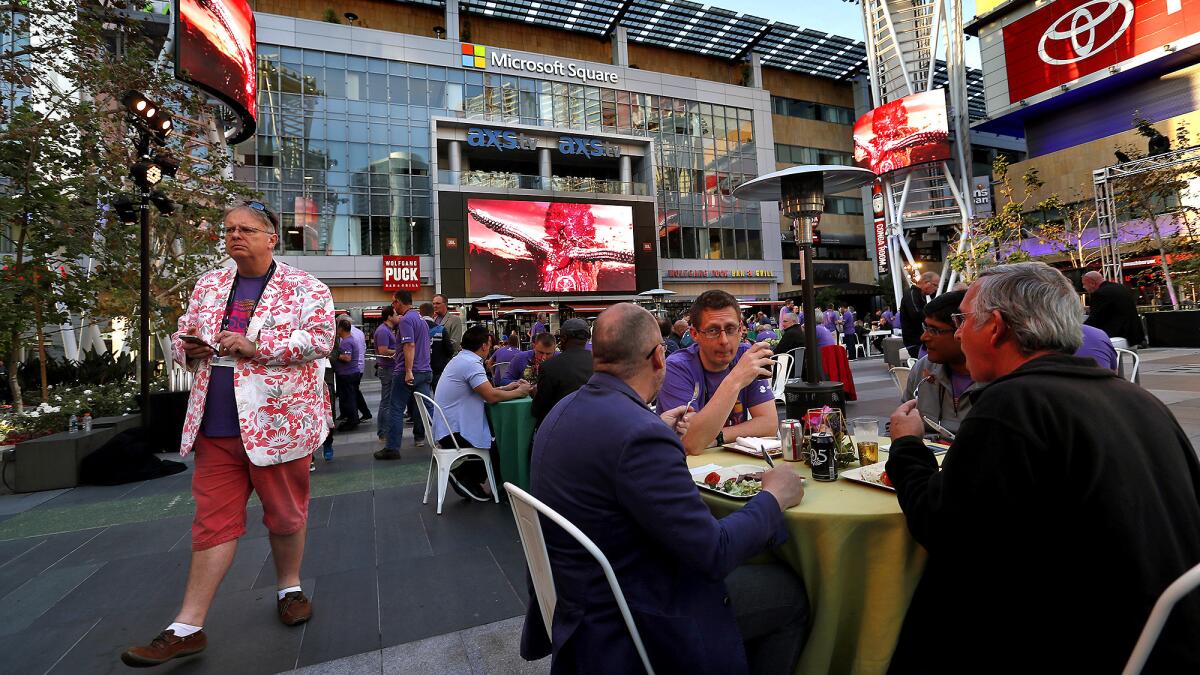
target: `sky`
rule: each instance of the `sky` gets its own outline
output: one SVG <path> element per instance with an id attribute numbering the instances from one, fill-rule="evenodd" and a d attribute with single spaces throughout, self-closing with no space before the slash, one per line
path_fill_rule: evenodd
<path id="1" fill-rule="evenodd" d="M 794 0 L 788 3 L 777 0 L 718 0 L 707 4 L 741 13 L 843 36 L 859 41 L 864 40 L 861 5 L 840 0 Z M 967 62 L 970 67 L 979 68 L 978 39 L 971 38 L 966 41 Z M 970 20 L 975 14 L 975 0 L 962 0 L 964 23 Z"/>

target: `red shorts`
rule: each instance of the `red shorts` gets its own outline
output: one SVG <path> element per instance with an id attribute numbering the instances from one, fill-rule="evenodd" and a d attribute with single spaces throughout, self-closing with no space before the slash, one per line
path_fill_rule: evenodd
<path id="1" fill-rule="evenodd" d="M 306 526 L 310 485 L 309 457 L 269 466 L 257 466 L 250 462 L 239 437 L 210 438 L 198 433 L 193 450 L 195 456 L 192 492 L 196 505 L 192 529 L 192 551 L 201 551 L 239 538 L 246 531 L 246 506 L 252 490 L 258 494 L 264 509 L 263 522 L 269 532 L 278 535 L 294 534 Z"/>

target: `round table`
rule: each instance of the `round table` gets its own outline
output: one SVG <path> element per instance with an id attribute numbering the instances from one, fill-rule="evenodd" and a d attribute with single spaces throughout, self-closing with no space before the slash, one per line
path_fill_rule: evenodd
<path id="1" fill-rule="evenodd" d="M 894 493 L 841 479 L 835 482 L 816 482 L 806 464 L 777 461 L 778 466 L 791 468 L 806 479 L 803 503 L 784 512 L 790 539 L 774 551 L 803 577 L 812 608 L 812 628 L 796 673 L 862 674 L 885 673 L 896 644 L 903 619 L 925 564 L 926 553 L 909 534 Z M 763 464 L 757 458 L 718 449 L 687 458 L 689 467 L 706 465 Z M 718 518 L 738 510 L 744 502 L 702 491 L 703 499 Z"/>
<path id="2" fill-rule="evenodd" d="M 504 481 L 509 481 L 527 491 L 530 489 L 530 458 L 535 422 L 531 412 L 532 399 L 528 397 L 521 398 L 488 405 L 487 412 L 499 455 L 500 463 L 497 485 Z"/>

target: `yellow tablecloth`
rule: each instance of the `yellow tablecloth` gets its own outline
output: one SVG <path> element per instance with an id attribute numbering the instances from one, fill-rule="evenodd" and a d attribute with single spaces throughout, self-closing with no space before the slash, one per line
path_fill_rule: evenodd
<path id="1" fill-rule="evenodd" d="M 800 675 L 872 674 L 886 672 L 905 613 L 925 564 L 926 553 L 909 534 L 894 493 L 841 479 L 835 482 L 814 481 L 806 464 L 777 461 L 777 465 L 790 467 L 807 479 L 803 502 L 784 513 L 791 538 L 775 552 L 803 576 L 812 608 L 812 630 L 795 674 Z M 688 456 L 689 467 L 713 463 L 725 466 L 764 463 L 751 457 L 718 449 L 699 456 Z M 715 516 L 722 517 L 738 509 L 744 502 L 701 491 Z"/>

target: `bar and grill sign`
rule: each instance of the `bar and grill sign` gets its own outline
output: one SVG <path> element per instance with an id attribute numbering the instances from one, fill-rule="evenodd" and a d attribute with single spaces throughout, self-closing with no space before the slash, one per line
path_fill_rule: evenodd
<path id="1" fill-rule="evenodd" d="M 418 256 L 383 256 L 383 289 L 387 291 L 404 290 L 414 291 L 420 289 L 420 261 Z"/>

